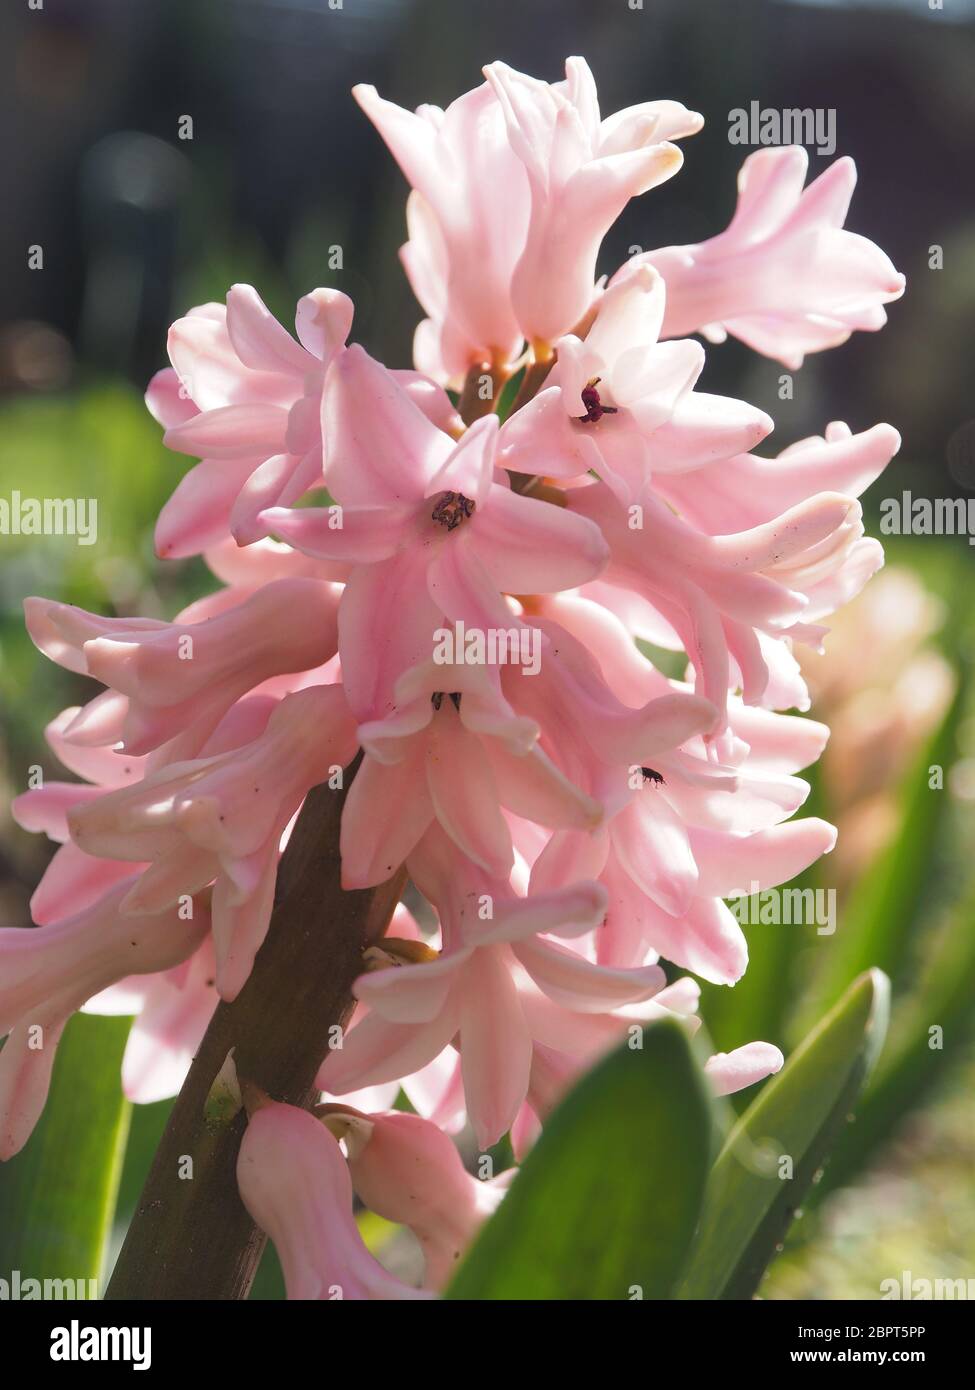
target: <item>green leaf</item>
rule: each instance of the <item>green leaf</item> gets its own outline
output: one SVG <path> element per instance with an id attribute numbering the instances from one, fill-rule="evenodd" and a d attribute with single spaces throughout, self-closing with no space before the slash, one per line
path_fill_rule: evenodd
<path id="1" fill-rule="evenodd" d="M 858 1108 L 857 1123 L 844 1134 L 816 1196 L 818 1202 L 828 1192 L 853 1179 L 876 1150 L 919 1101 L 928 1097 L 962 1058 L 975 1032 L 975 1011 L 972 1007 L 975 987 L 975 887 L 955 911 L 946 934 L 934 944 L 932 961 L 914 994 L 898 1013 L 890 1044 Z"/>
<path id="2" fill-rule="evenodd" d="M 701 1226 L 680 1297 L 705 1300 L 750 1298 L 862 1088 L 884 1041 L 888 1013 L 889 983 L 880 971 L 870 971 L 858 979 L 791 1057 L 782 1071 L 772 1078 L 733 1129 L 715 1163 L 708 1186 Z M 788 1156 L 792 1163 L 792 1178 L 780 1177 L 781 1159 Z"/>
<path id="3" fill-rule="evenodd" d="M 42 1118 L 23 1151 L 0 1167 L 0 1272 L 19 1270 L 23 1279 L 100 1279 L 110 1234 L 131 1108 L 121 1093 L 120 1070 L 130 1019 L 77 1015 L 69 1022 L 59 1045 L 48 1101 Z"/>
<path id="4" fill-rule="evenodd" d="M 668 1298 L 679 1278 L 699 1213 L 708 1165 L 710 1120 L 707 1086 L 682 1029 L 668 1019 L 642 1029 L 642 1049 L 625 1046 L 602 1061 L 571 1091 L 549 1120 L 497 1213 L 484 1227 L 445 1296 L 452 1299 L 602 1300 L 633 1298 L 635 1285 L 644 1299 Z"/>
<path id="5" fill-rule="evenodd" d="M 497 406 L 497 413 L 501 422 L 505 421 L 510 413 L 523 381 L 526 369 L 520 368 L 503 386 Z"/>
<path id="6" fill-rule="evenodd" d="M 966 701 L 966 684 L 960 672 L 955 696 L 942 723 L 929 740 L 903 783 L 895 837 L 862 877 L 847 903 L 843 904 L 837 935 L 825 939 L 826 960 L 821 976 L 814 983 L 809 1002 L 799 1013 L 798 1036 L 802 1036 L 823 1011 L 834 1003 L 853 978 L 874 966 L 886 972 L 897 985 L 909 958 L 912 931 L 920 915 L 929 908 L 932 865 L 945 832 L 943 823 L 949 808 L 948 792 L 929 788 L 929 767 L 949 768 L 957 755 L 956 734 Z"/>

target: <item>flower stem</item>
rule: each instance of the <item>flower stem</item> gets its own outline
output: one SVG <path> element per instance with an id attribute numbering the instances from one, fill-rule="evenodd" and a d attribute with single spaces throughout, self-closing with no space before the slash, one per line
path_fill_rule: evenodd
<path id="1" fill-rule="evenodd" d="M 282 1101 L 306 1107 L 318 1098 L 314 1082 L 336 1025 L 345 1026 L 353 1008 L 352 983 L 362 969 L 362 950 L 383 935 L 405 882 L 405 869 L 375 889 L 344 891 L 340 879 L 339 828 L 345 792 L 321 785 L 308 794 L 280 864 L 270 929 L 245 987 L 232 1003 L 220 1002 L 171 1114 L 107 1290 L 107 1299 L 246 1299 L 266 1240 L 239 1201 L 235 1173 L 238 1149 L 247 1119 L 244 1108 L 221 1121 L 206 1113 L 211 1087 L 231 1049 L 241 1083 Z M 358 762 L 346 770 L 345 785 L 350 783 Z"/>
<path id="2" fill-rule="evenodd" d="M 496 357 L 489 361 L 474 365 L 469 369 L 458 404 L 458 412 L 467 426 L 496 409 L 498 400 L 509 373 L 502 357 Z"/>

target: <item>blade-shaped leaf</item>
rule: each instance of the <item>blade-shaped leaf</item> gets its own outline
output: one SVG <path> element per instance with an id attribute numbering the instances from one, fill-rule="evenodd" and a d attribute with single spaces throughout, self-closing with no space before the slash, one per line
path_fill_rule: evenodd
<path id="1" fill-rule="evenodd" d="M 902 786 L 897 819 L 898 833 L 859 881 L 848 902 L 843 905 L 836 935 L 823 939 L 822 949 L 828 953 L 821 976 L 815 981 L 807 1005 L 800 1011 L 797 1026 L 800 1038 L 861 972 L 874 967 L 884 970 L 897 984 L 909 961 L 912 932 L 922 911 L 929 907 L 932 870 L 949 803 L 947 791 L 929 786 L 929 767 L 949 768 L 957 755 L 957 728 L 966 706 L 966 684 L 960 670 L 955 696 L 943 721 L 922 750 Z"/>
<path id="2" fill-rule="evenodd" d="M 975 1011 L 971 1005 L 975 994 L 975 891 L 970 891 L 955 911 L 946 934 L 933 945 L 934 957 L 914 994 L 898 1012 L 888 1048 L 858 1108 L 857 1123 L 844 1134 L 816 1195 L 817 1202 L 829 1191 L 855 1177 L 876 1150 L 918 1102 L 940 1084 L 964 1056 L 975 1031 Z"/>
<path id="3" fill-rule="evenodd" d="M 100 1278 L 111 1227 L 131 1107 L 121 1092 L 120 1069 L 130 1019 L 77 1015 L 70 1021 L 59 1044 L 49 1097 L 43 1116 L 23 1151 L 0 1167 L 0 1271 L 20 1270 L 21 1278 L 90 1280 Z"/>
<path id="4" fill-rule="evenodd" d="M 661 1020 L 640 1031 L 641 1049 L 626 1045 L 599 1063 L 573 1090 L 551 1116 L 496 1215 L 486 1224 L 445 1296 L 456 1299 L 656 1299 L 669 1297 L 680 1275 L 699 1213 L 708 1165 L 710 1116 L 706 1084 L 684 1033 L 677 1024 Z"/>
<path id="5" fill-rule="evenodd" d="M 700 1229 L 680 1297 L 691 1299 L 746 1299 L 752 1296 L 769 1261 L 851 1109 L 877 1057 L 885 1035 L 890 987 L 883 973 L 872 970 L 858 979 L 791 1057 L 782 1071 L 772 1078 L 732 1130 L 711 1172 Z"/>

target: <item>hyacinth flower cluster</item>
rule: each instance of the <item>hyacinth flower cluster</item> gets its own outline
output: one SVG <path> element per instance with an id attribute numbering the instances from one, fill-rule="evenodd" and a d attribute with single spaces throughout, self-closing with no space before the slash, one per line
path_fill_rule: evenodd
<path id="1" fill-rule="evenodd" d="M 166 560 L 201 555 L 221 587 L 169 621 L 97 615 L 39 597 L 27 602 L 27 628 L 43 655 L 105 688 L 49 725 L 50 750 L 77 780 L 47 781 L 15 802 L 17 820 L 60 845 L 31 902 L 35 929 L 0 931 L 0 1156 L 21 1149 L 44 1107 L 57 1035 L 75 1009 L 135 1015 L 122 1070 L 127 1095 L 148 1102 L 177 1092 L 218 1000 L 238 997 L 269 929 L 279 859 L 309 791 L 350 778 L 341 819 L 342 887 L 370 890 L 406 866 L 412 896 L 436 914 L 431 931 L 400 902 L 386 936 L 364 952 L 351 1025 L 321 1065 L 316 1112 L 253 1097 L 236 1171 L 245 1207 L 278 1246 L 290 1298 L 432 1297 L 505 1191 L 511 1172 L 486 1182 L 466 1171 L 454 1139 L 469 1125 L 482 1152 L 507 1134 L 521 1159 L 572 1081 L 643 1022 L 669 1014 L 693 1031 L 701 981 L 732 987 L 747 968 L 746 940 L 725 898 L 785 883 L 834 846 L 833 827 L 799 813 L 828 730 L 802 713 L 810 706 L 794 647 L 821 647 L 829 619 L 882 565 L 881 546 L 864 535 L 858 498 L 899 448 L 897 432 L 882 423 L 855 433 L 839 422 L 773 456 L 757 451 L 774 426 L 763 410 L 697 389 L 708 342 L 730 335 L 787 366 L 881 323 L 905 283 L 879 248 L 844 228 L 855 169 L 841 158 L 808 185 L 802 149 L 764 149 L 744 161 L 732 223 L 709 242 L 646 252 L 597 279 L 599 245 L 626 204 L 675 175 L 702 117 L 673 101 L 652 101 L 603 117 L 587 63 L 575 57 L 554 85 L 491 63 L 482 84 L 447 107 L 404 111 L 365 86 L 354 93 L 410 184 L 402 262 L 425 315 L 415 334 L 414 370 L 389 370 L 352 340 L 354 305 L 339 289 L 315 289 L 298 302 L 293 336 L 246 284 L 178 319 L 146 399 L 170 449 L 195 459 L 157 520 L 157 553 Z M 422 1289 L 395 1280 L 364 1247 L 353 1217 L 354 1195 L 377 1214 L 413 1228 L 426 1258 Z M 705 1068 L 717 1095 L 756 1083 L 783 1065 L 777 1047 L 745 1038 Z M 665 676 L 647 655 L 658 648 L 686 654 L 681 680 Z M 402 1087 L 414 1114 L 392 1108 Z"/>

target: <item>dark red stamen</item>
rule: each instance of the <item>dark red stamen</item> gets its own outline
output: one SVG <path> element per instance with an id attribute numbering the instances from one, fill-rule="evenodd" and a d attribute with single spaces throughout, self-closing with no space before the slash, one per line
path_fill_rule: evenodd
<path id="1" fill-rule="evenodd" d="M 582 402 L 586 409 L 586 414 L 575 418 L 579 421 L 585 423 L 597 423 L 603 415 L 618 413 L 618 408 L 602 405 L 597 387 L 601 379 L 597 377 L 591 380 L 581 392 Z"/>

